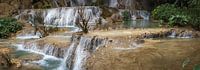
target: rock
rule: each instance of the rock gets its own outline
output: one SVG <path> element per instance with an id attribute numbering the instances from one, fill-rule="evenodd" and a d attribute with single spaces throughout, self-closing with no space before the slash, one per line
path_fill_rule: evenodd
<path id="1" fill-rule="evenodd" d="M 19 59 L 26 63 L 32 61 L 37 61 L 42 59 L 44 57 L 42 55 L 38 54 L 30 53 L 32 54 L 25 55 L 17 58 Z"/>
<path id="2" fill-rule="evenodd" d="M 12 49 L 6 48 L 0 48 L 0 68 L 3 68 L 1 67 L 5 68 L 16 67 L 17 68 L 21 67 L 21 60 L 13 58 L 13 56 L 12 58 L 10 54 L 11 50 Z"/>

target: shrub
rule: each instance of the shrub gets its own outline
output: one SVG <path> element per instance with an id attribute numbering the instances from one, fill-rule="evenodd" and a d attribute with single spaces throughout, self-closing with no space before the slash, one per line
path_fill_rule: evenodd
<path id="1" fill-rule="evenodd" d="M 131 24 L 132 20 L 131 22 L 131 15 L 129 11 L 125 11 L 123 12 L 122 13 L 123 19 L 123 23 L 126 28 L 128 28 Z"/>
<path id="2" fill-rule="evenodd" d="M 172 4 L 163 4 L 157 7 L 153 10 L 152 15 L 154 19 L 163 20 L 165 21 L 163 22 L 168 22 L 167 26 L 168 25 L 171 26 L 185 26 L 189 24 L 190 18 L 192 16 L 188 15 L 188 14 L 184 9 L 178 8 L 174 5 Z"/>
<path id="3" fill-rule="evenodd" d="M 5 38 L 9 37 L 11 33 L 16 33 L 17 31 L 22 29 L 22 25 L 18 23 L 16 19 L 10 18 L 0 18 L 0 38 Z"/>
<path id="4" fill-rule="evenodd" d="M 200 19 L 199 21 L 200 17 L 200 0 L 193 0 L 189 1 L 189 6 L 187 10 L 186 9 L 187 13 L 191 16 L 190 22 L 193 28 L 198 29 L 196 30 L 200 30 Z"/>
<path id="5" fill-rule="evenodd" d="M 131 19 L 131 15 L 129 11 L 124 11 L 123 13 L 122 11 L 123 21 L 130 21 Z"/>
<path id="6" fill-rule="evenodd" d="M 184 26 L 188 24 L 189 22 L 189 16 L 183 15 L 175 15 L 174 17 L 174 15 L 170 17 L 169 20 L 169 24 L 167 25 L 174 26 Z"/>
<path id="7" fill-rule="evenodd" d="M 176 6 L 172 4 L 163 4 L 157 7 L 152 11 L 152 15 L 154 19 L 161 20 L 168 21 L 169 18 L 173 15 L 180 14 L 181 13 L 178 9 L 177 7 L 176 9 Z"/>

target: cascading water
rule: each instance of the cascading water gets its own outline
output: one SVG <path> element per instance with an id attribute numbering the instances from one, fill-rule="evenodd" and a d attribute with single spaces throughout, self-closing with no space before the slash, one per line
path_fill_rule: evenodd
<path id="1" fill-rule="evenodd" d="M 78 17 L 78 15 L 79 15 L 77 11 L 78 11 L 78 7 L 62 7 L 58 8 L 49 9 L 35 10 L 26 10 L 18 16 L 18 19 L 22 18 L 23 20 L 23 16 L 27 16 L 26 19 L 27 17 L 32 20 L 36 18 L 34 18 L 35 15 L 39 16 L 44 19 L 44 22 L 46 26 L 51 25 L 60 27 L 64 27 L 75 26 L 75 21 Z M 84 7 L 84 12 L 85 10 L 84 14 L 88 17 L 90 17 L 89 23 L 95 23 L 96 19 L 97 21 L 100 16 L 101 12 L 101 11 L 98 7 L 88 6 L 86 7 Z M 30 22 L 33 23 L 33 21 Z M 26 20 L 29 21 L 31 20 Z"/>
<path id="2" fill-rule="evenodd" d="M 88 56 L 90 56 L 90 54 L 100 47 L 104 46 L 106 44 L 107 40 L 105 39 L 101 39 L 93 37 L 95 38 L 89 38 L 81 37 L 80 41 L 75 52 L 75 61 L 73 65 L 73 67 L 74 65 L 73 70 L 85 70 L 85 68 L 83 66 L 86 61 Z"/>
<path id="3" fill-rule="evenodd" d="M 100 39 L 95 37 L 93 38 L 80 37 L 82 38 L 77 42 L 76 40 L 74 41 L 73 42 L 69 48 L 65 55 L 66 55 L 64 59 L 64 61 L 57 70 L 63 70 L 67 69 L 68 70 L 85 70 L 85 68 L 83 66 L 86 61 L 87 57 L 89 57 L 92 52 L 93 52 L 100 47 L 104 46 L 106 44 L 107 40 L 108 39 Z"/>
<path id="4" fill-rule="evenodd" d="M 59 48 L 51 44 L 45 44 L 41 46 L 37 44 L 39 43 L 30 42 L 30 43 L 23 44 L 25 45 L 23 46 L 25 50 L 26 49 L 33 50 L 39 52 L 49 55 L 61 58 L 63 58 L 65 53 L 66 52 L 68 48 Z"/>
<path id="5" fill-rule="evenodd" d="M 82 37 L 76 41 L 72 41 L 71 46 L 67 48 L 56 48 L 55 46 L 48 44 L 43 45 L 41 46 L 34 42 L 28 43 L 23 44 L 20 48 L 21 49 L 30 51 L 44 55 L 44 57 L 42 60 L 34 62 L 42 65 L 46 65 L 47 60 L 52 59 L 56 60 L 60 60 L 61 62 L 58 67 L 55 68 L 55 70 L 85 70 L 85 68 L 83 66 L 90 55 L 93 52 L 100 47 L 104 46 L 106 44 L 107 40 L 94 37 L 92 38 Z M 30 22 L 30 23 L 34 23 L 36 18 L 34 17 L 37 16 L 43 18 L 43 22 L 44 22 L 46 26 L 66 27 L 72 27 L 77 28 L 72 31 L 73 32 L 75 32 L 79 30 L 79 29 L 74 26 L 76 26 L 75 23 L 77 18 L 78 20 L 79 15 L 77 11 L 79 7 L 58 7 L 60 8 L 44 9 L 36 9 L 26 10 L 18 16 L 18 19 L 24 19 L 23 15 L 24 16 L 27 16 L 24 18 L 30 18 L 26 20 Z M 93 25 L 101 16 L 100 16 L 102 12 L 100 8 L 98 7 L 90 6 L 86 6 L 84 9 L 84 14 L 86 17 L 90 17 L 89 24 Z M 138 15 L 144 19 L 149 19 L 149 13 L 145 11 L 137 11 L 135 12 L 131 12 L 132 17 L 133 16 Z M 72 4 L 81 6 L 79 5 L 81 4 L 86 5 L 88 2 L 85 0 L 79 0 L 75 1 L 71 0 L 69 1 L 74 1 L 70 3 Z M 110 7 L 117 7 L 118 4 L 117 0 L 111 0 L 107 1 L 104 2 L 110 2 L 105 4 L 109 4 Z M 126 0 L 125 4 L 130 5 L 128 4 L 130 0 Z M 92 0 L 92 2 L 95 2 L 97 0 Z M 55 2 L 56 4 L 56 0 L 54 0 Z M 23 39 L 22 38 L 18 37 L 21 39 Z M 25 39 L 27 39 L 28 38 L 23 38 Z"/>
<path id="6" fill-rule="evenodd" d="M 65 56 L 64 60 L 58 68 L 57 70 L 67 70 L 65 69 L 70 70 L 72 69 L 69 69 L 73 67 L 71 66 L 73 63 L 73 57 L 74 55 L 73 54 L 76 49 L 75 43 L 72 43 L 71 45 L 65 54 Z"/>

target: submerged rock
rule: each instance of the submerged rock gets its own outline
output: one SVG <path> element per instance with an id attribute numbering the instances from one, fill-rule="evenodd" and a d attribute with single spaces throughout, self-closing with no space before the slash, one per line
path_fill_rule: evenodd
<path id="1" fill-rule="evenodd" d="M 31 53 L 28 55 L 26 55 L 18 57 L 18 59 L 22 60 L 25 64 L 26 63 L 28 62 L 41 60 L 43 57 L 42 55 L 38 54 Z"/>
<path id="2" fill-rule="evenodd" d="M 0 51 L 0 69 L 8 69 L 12 67 L 12 68 L 16 68 L 16 69 L 20 68 L 22 64 L 21 65 L 21 60 L 16 59 L 11 56 L 11 49 L 9 48 L 2 48 L 1 46 Z"/>

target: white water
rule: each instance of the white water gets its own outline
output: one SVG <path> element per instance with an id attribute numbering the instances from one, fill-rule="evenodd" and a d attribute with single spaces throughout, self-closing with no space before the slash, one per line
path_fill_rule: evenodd
<path id="1" fill-rule="evenodd" d="M 40 38 L 40 37 L 36 35 L 34 36 L 18 36 L 17 39 L 31 39 Z"/>
<path id="2" fill-rule="evenodd" d="M 41 60 L 33 62 L 36 63 L 37 63 L 43 66 L 48 66 L 48 63 L 45 61 L 51 59 L 55 60 L 59 60 L 62 61 L 59 67 L 54 69 L 57 70 L 67 70 L 65 69 L 71 70 L 69 69 L 76 70 L 85 70 L 83 66 L 85 64 L 87 57 L 91 54 L 90 50 L 91 52 L 91 41 L 93 40 L 86 38 L 81 38 L 80 42 L 79 42 L 78 46 L 74 46 L 76 45 L 73 43 L 71 45 L 67 50 L 65 48 L 64 51 L 65 51 L 64 58 L 58 58 L 54 56 L 54 47 L 53 47 L 50 45 L 46 44 L 42 49 L 37 47 L 39 46 L 34 43 L 31 44 L 31 43 L 27 46 L 22 45 L 18 45 L 18 49 L 36 53 L 43 55 L 45 57 Z M 77 11 L 77 7 L 61 7 L 59 8 L 48 9 L 36 10 L 28 10 L 32 12 L 23 11 L 25 12 L 19 15 L 21 16 L 26 15 L 28 15 L 29 19 L 33 20 L 35 18 L 33 17 L 29 17 L 32 16 L 38 15 L 44 19 L 44 22 L 46 26 L 66 27 L 75 27 L 75 23 L 77 18 L 79 17 Z M 85 7 L 85 9 L 84 9 L 86 17 L 90 17 L 91 18 L 89 21 L 90 24 L 95 24 L 96 21 L 100 18 L 101 10 L 97 7 Z M 36 36 L 20 36 L 16 38 L 23 39 L 39 38 Z M 146 19 L 150 18 L 148 16 L 150 15 L 146 15 L 146 12 L 142 12 L 142 11 L 138 13 L 138 14 L 145 19 Z M 111 0 L 110 5 L 112 7 L 116 7 L 117 3 L 116 0 Z M 95 46 L 92 46 L 92 50 L 95 50 L 99 47 Z M 80 4 L 81 2 L 85 4 L 85 0 L 78 0 L 79 2 Z M 71 31 L 74 32 L 81 30 L 78 28 L 77 28 L 74 30 Z M 98 45 L 102 43 L 97 43 Z M 30 20 L 26 20 L 29 21 L 32 23 Z M 37 14 L 40 13 L 42 14 Z M 135 15 L 134 13 L 133 15 Z"/>
<path id="3" fill-rule="evenodd" d="M 26 20 L 30 22 L 30 23 L 34 23 L 33 20 L 34 18 L 35 20 L 35 16 L 39 16 L 43 18 L 44 20 L 45 25 L 51 25 L 59 27 L 69 27 L 69 26 L 73 27 L 75 26 L 75 22 L 77 18 L 78 20 L 79 15 L 77 11 L 78 7 L 60 7 L 58 8 L 46 9 L 26 10 L 22 13 L 20 14 L 18 19 L 21 19 L 19 18 L 23 19 L 23 16 L 28 16 L 29 20 Z M 84 7 L 84 15 L 86 15 L 86 17 L 90 17 L 89 23 L 94 24 L 98 19 L 100 17 L 101 11 L 98 7 L 97 7 L 88 6 Z"/>
<path id="4" fill-rule="evenodd" d="M 69 69 L 72 63 L 73 62 L 70 62 L 74 60 L 72 58 L 74 57 L 72 57 L 74 52 L 76 49 L 75 43 L 72 43 L 68 50 L 65 54 L 65 56 L 64 60 L 61 64 L 57 69 L 58 70 L 67 70 L 65 69 L 71 70 Z M 66 65 L 68 65 L 68 69 L 67 66 Z"/>
<path id="5" fill-rule="evenodd" d="M 185 32 L 178 34 L 174 31 L 171 33 L 172 34 L 167 37 L 174 38 L 192 38 L 192 34 L 191 36 L 192 33 L 188 32 Z"/>
<path id="6" fill-rule="evenodd" d="M 83 66 L 82 68 L 83 65 L 86 61 L 87 56 L 90 54 L 87 50 L 87 46 L 89 46 L 87 42 L 92 42 L 88 40 L 91 40 L 89 39 L 81 38 L 81 40 L 79 41 L 81 41 L 79 45 L 77 46 L 77 50 L 75 52 L 76 56 L 75 57 L 75 62 L 73 66 L 74 66 L 73 69 L 74 70 L 84 70 Z"/>
<path id="7" fill-rule="evenodd" d="M 17 45 L 17 50 L 20 50 L 34 53 L 38 54 L 43 55 L 43 59 L 42 59 L 38 61 L 33 61 L 33 63 L 36 63 L 42 66 L 49 66 L 46 61 L 47 60 L 52 59 L 50 60 L 54 60 L 63 61 L 63 59 L 55 57 L 55 56 L 48 55 L 44 53 L 36 51 L 32 49 L 25 49 L 23 44 L 15 44 L 16 47 Z"/>
<path id="8" fill-rule="evenodd" d="M 30 48 L 27 48 L 27 45 L 26 47 L 24 43 L 19 43 L 21 44 L 14 44 L 14 46 L 17 46 L 17 50 L 20 50 L 34 53 L 42 55 L 44 57 L 42 59 L 37 61 L 33 61 L 32 63 L 35 63 L 48 68 L 50 66 L 52 66 L 52 64 L 50 64 L 49 65 L 48 60 L 55 61 L 60 61 L 60 62 L 64 61 L 63 58 L 58 58 L 54 56 L 51 56 L 54 54 L 52 53 L 56 51 L 52 50 L 55 49 L 49 45 L 45 45 L 43 49 L 39 48 L 38 48 L 37 44 L 33 43 L 28 46 Z M 59 70 L 55 67 L 52 69 L 47 69 L 50 70 Z M 67 70 L 65 69 L 58 69 L 61 70 Z M 32 39 L 31 36 L 30 39 Z M 60 64 L 59 65 L 63 65 L 61 64 Z M 63 50 L 65 50 L 64 48 Z M 60 66 L 56 66 L 58 67 Z"/>
<path id="9" fill-rule="evenodd" d="M 30 32 L 32 33 L 26 34 L 17 35 L 16 39 L 35 39 L 40 38 L 40 35 L 42 35 L 38 32 L 37 31 L 35 36 L 34 33 L 34 31 Z"/>
<path id="10" fill-rule="evenodd" d="M 110 0 L 109 5 L 109 7 L 117 7 L 118 2 L 116 1 L 118 0 Z"/>

